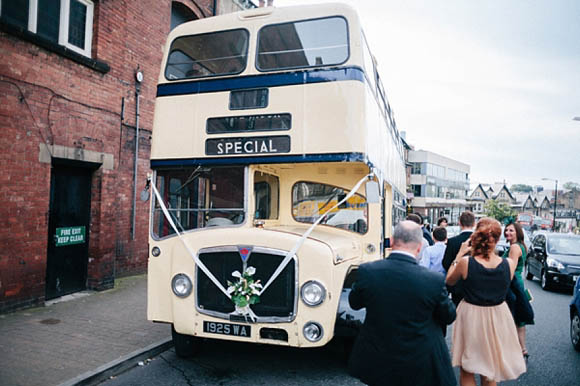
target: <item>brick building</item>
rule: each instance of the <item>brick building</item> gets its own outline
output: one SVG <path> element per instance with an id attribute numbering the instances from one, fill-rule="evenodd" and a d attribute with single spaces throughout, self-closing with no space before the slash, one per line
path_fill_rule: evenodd
<path id="1" fill-rule="evenodd" d="M 0 158 L 3 168 L 0 178 L 0 223 L 3 231 L 0 235 L 0 312 L 42 304 L 45 300 L 88 288 L 99 290 L 113 288 L 115 277 L 145 272 L 148 253 L 147 241 L 149 203 L 138 200 L 149 170 L 149 151 L 156 85 L 166 37 L 172 27 L 182 22 L 252 7 L 252 2 L 241 0 L 56 0 L 46 2 L 35 0 L 1 0 L 0 8 Z M 143 75 L 142 82 L 137 81 L 137 72 Z"/>

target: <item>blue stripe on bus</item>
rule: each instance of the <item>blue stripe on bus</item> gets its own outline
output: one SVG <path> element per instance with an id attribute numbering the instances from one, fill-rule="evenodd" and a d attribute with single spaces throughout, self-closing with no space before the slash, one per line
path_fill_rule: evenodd
<path id="1" fill-rule="evenodd" d="M 151 168 L 173 166 L 206 165 L 240 165 L 255 164 L 278 163 L 295 163 L 318 162 L 367 162 L 363 153 L 333 153 L 331 154 L 288 155 L 274 156 L 233 157 L 223 158 L 205 158 L 183 159 L 157 160 L 151 160 L 150 164 Z"/>
<path id="2" fill-rule="evenodd" d="M 157 97 L 194 94 L 256 88 L 265 87 L 272 87 L 327 82 L 352 80 L 364 82 L 365 75 L 362 69 L 358 67 L 343 67 L 334 69 L 322 70 L 318 69 L 285 73 L 277 73 L 216 79 L 200 80 L 187 82 L 164 84 L 157 85 Z"/>

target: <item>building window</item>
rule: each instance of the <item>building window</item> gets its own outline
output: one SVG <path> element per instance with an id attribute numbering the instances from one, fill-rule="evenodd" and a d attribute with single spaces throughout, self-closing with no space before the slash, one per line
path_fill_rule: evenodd
<path id="1" fill-rule="evenodd" d="M 90 57 L 91 53 L 93 19 L 94 3 L 89 0 L 0 0 L 0 17 L 2 21 L 27 30 L 47 40 L 65 47 L 82 55 Z"/>
<path id="2" fill-rule="evenodd" d="M 421 163 L 413 163 L 412 166 L 412 174 L 421 174 Z"/>
<path id="3" fill-rule="evenodd" d="M 171 15 L 171 30 L 177 26 L 183 23 L 197 19 L 196 15 L 186 6 L 178 2 L 172 2 Z"/>
<path id="4" fill-rule="evenodd" d="M 413 193 L 415 197 L 421 197 L 421 185 L 412 185 Z"/>
<path id="5" fill-rule="evenodd" d="M 478 191 L 477 190 L 474 194 L 475 197 L 480 197 L 480 192 Z"/>

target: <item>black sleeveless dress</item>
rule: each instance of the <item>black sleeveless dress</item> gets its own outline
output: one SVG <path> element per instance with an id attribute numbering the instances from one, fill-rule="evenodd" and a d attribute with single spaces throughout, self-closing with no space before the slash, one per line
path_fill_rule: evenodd
<path id="1" fill-rule="evenodd" d="M 519 342 L 515 324 L 509 309 L 504 300 L 511 281 L 509 263 L 505 259 L 495 268 L 486 268 L 473 257 L 469 257 L 468 274 L 463 283 L 465 296 L 457 308 L 457 317 L 453 327 L 452 344 L 452 366 L 460 366 L 466 371 L 484 376 L 497 382 L 517 378 L 527 370 Z"/>

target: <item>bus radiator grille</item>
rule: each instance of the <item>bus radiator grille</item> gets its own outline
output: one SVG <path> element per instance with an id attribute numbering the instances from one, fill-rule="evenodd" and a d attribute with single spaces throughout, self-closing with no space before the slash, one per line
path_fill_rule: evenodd
<path id="1" fill-rule="evenodd" d="M 296 273 L 295 260 L 292 260 L 260 297 L 260 302 L 250 307 L 259 318 L 283 318 L 290 321 L 294 315 L 296 291 Z M 228 314 L 234 311 L 234 305 L 211 281 L 202 271 L 197 269 L 197 303 L 201 312 L 212 313 L 225 318 L 229 318 Z M 243 268 L 240 254 L 236 251 L 200 253 L 199 258 L 219 281 L 227 288 L 227 281 L 238 280 L 230 275 L 236 271 L 242 272 Z M 266 283 L 284 258 L 282 255 L 262 253 L 254 251 L 248 258 L 247 265 L 256 268 L 255 280 L 260 280 L 262 284 Z"/>

